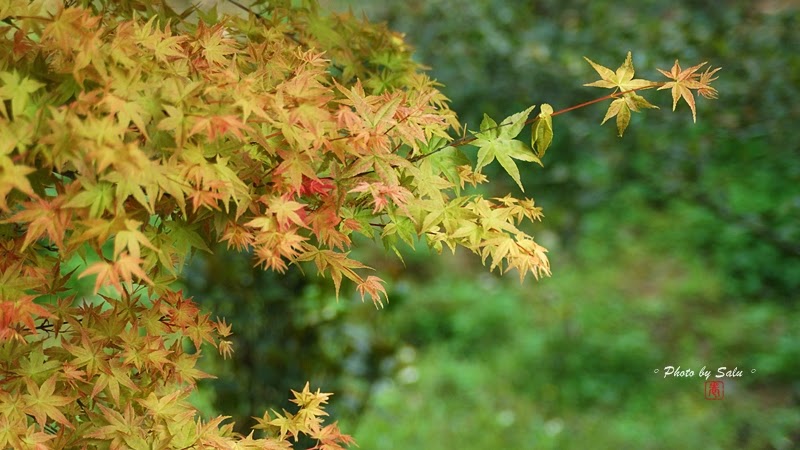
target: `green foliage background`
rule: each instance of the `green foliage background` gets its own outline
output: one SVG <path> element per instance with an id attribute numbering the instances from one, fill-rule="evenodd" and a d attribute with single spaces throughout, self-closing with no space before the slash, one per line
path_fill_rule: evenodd
<path id="1" fill-rule="evenodd" d="M 538 283 L 490 275 L 473 257 L 406 253 L 404 266 L 372 244 L 365 247 L 391 285 L 389 306 L 381 312 L 348 296 L 336 302 L 327 284 L 295 274 L 285 277 L 251 271 L 248 261 L 217 251 L 217 259 L 195 260 L 185 280 L 190 292 L 235 324 L 237 356 L 235 362 L 207 361 L 224 382 L 206 384 L 197 402 L 206 409 L 245 417 L 268 405 L 279 407 L 289 389 L 306 381 L 336 393 L 331 412 L 364 448 L 701 448 L 796 448 L 800 443 L 800 319 L 797 294 L 800 283 L 800 169 L 798 154 L 800 107 L 800 10 L 796 2 L 762 1 L 644 1 L 630 4 L 578 1 L 507 2 L 496 0 L 415 0 L 404 2 L 327 2 L 329 7 L 363 9 L 374 20 L 386 20 L 417 48 L 417 59 L 430 67 L 462 119 L 476 129 L 481 113 L 502 117 L 532 104 L 551 103 L 556 110 L 605 94 L 580 85 L 596 78 L 581 56 L 615 68 L 629 49 L 643 78 L 655 78 L 655 67 L 668 69 L 676 58 L 721 66 L 717 102 L 699 101 L 696 126 L 683 114 L 653 111 L 635 119 L 622 140 L 611 125 L 600 128 L 603 106 L 585 108 L 554 119 L 556 136 L 544 166 L 522 175 L 526 188 L 547 215 L 536 235 L 550 250 L 554 276 Z M 724 401 L 706 401 L 700 377 L 663 379 L 663 368 L 670 365 L 693 369 L 738 366 L 744 376 L 726 380 Z M 497 173 L 493 194 L 517 190 L 510 178 Z M 672 99 L 650 95 L 649 100 L 668 111 Z"/>

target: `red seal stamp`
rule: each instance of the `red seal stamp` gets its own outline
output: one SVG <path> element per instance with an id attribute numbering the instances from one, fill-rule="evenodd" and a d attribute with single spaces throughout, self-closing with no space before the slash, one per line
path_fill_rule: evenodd
<path id="1" fill-rule="evenodd" d="M 705 398 L 708 400 L 720 400 L 724 398 L 724 381 L 705 381 Z"/>

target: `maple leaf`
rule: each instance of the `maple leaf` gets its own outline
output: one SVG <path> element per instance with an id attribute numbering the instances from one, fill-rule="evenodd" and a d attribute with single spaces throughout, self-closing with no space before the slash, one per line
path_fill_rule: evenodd
<path id="1" fill-rule="evenodd" d="M 546 255 L 547 250 L 538 244 L 531 238 L 522 236 L 517 238 L 517 245 L 519 249 L 512 258 L 507 258 L 508 265 L 506 272 L 514 268 L 518 270 L 520 277 L 520 282 L 524 281 L 524 279 L 527 273 L 532 273 L 537 280 L 542 276 L 550 276 L 550 266 L 549 261 Z"/>
<path id="2" fill-rule="evenodd" d="M 372 196 L 374 206 L 373 215 L 383 211 L 389 203 L 390 198 L 401 210 L 407 212 L 406 205 L 413 197 L 413 194 L 407 189 L 401 186 L 395 185 L 387 185 L 383 183 L 372 183 L 362 182 L 348 192 L 353 193 L 369 192 Z"/>
<path id="3" fill-rule="evenodd" d="M 147 124 L 150 123 L 152 117 L 145 108 L 140 101 L 129 101 L 109 93 L 105 96 L 101 102 L 109 113 L 116 116 L 120 125 L 127 128 L 132 122 L 142 134 L 146 140 L 151 140 L 147 132 Z"/>
<path id="4" fill-rule="evenodd" d="M 193 211 L 196 213 L 203 207 L 214 210 L 219 211 L 221 210 L 219 203 L 224 198 L 224 194 L 218 191 L 213 190 L 193 189 L 192 193 L 187 198 L 192 200 Z M 220 183 L 216 183 L 218 188 Z"/>
<path id="5" fill-rule="evenodd" d="M 270 425 L 271 418 L 270 417 L 269 411 L 265 411 L 262 417 L 250 416 L 258 423 L 251 428 L 257 430 L 268 430 L 272 429 L 275 425 Z"/>
<path id="6" fill-rule="evenodd" d="M 214 343 L 213 333 L 215 329 L 215 323 L 210 321 L 207 313 L 199 316 L 195 315 L 184 328 L 184 332 L 192 341 L 196 349 L 200 349 L 201 345 L 205 342 Z"/>
<path id="7" fill-rule="evenodd" d="M 216 378 L 216 377 L 200 370 L 195 367 L 199 356 L 199 354 L 189 355 L 181 352 L 174 361 L 175 374 L 179 381 L 194 386 L 197 379 Z"/>
<path id="8" fill-rule="evenodd" d="M 631 115 L 631 108 L 625 100 L 624 98 L 620 98 L 611 102 L 611 103 L 601 124 L 603 124 L 611 118 L 616 116 L 616 122 L 619 136 L 622 137 L 630 121 Z"/>
<path id="9" fill-rule="evenodd" d="M 153 338 L 148 340 L 142 352 L 143 360 L 159 372 L 163 372 L 165 365 L 172 365 L 172 362 L 169 357 L 173 352 L 165 349 L 163 340 L 160 338 Z"/>
<path id="10" fill-rule="evenodd" d="M 181 389 L 159 398 L 156 394 L 152 392 L 144 399 L 136 399 L 137 402 L 146 408 L 148 414 L 160 419 L 169 419 L 179 421 L 194 416 L 194 411 L 188 407 L 184 400 L 188 392 L 186 389 Z"/>
<path id="11" fill-rule="evenodd" d="M 553 139 L 553 128 L 552 119 L 553 109 L 551 105 L 545 103 L 540 106 L 540 113 L 535 123 L 532 127 L 532 142 L 531 146 L 535 150 L 538 157 L 543 158 Z"/>
<path id="12" fill-rule="evenodd" d="M 152 51 L 157 60 L 166 62 L 172 59 L 182 58 L 186 56 L 181 46 L 182 43 L 188 40 L 188 36 L 173 36 L 168 23 L 162 31 L 160 26 L 156 22 L 157 16 L 153 15 L 144 26 L 138 21 L 134 21 L 134 39 L 136 43 Z"/>
<path id="13" fill-rule="evenodd" d="M 36 333 L 36 328 L 34 318 L 39 317 L 47 318 L 54 316 L 45 308 L 35 303 L 34 302 L 34 296 L 30 295 L 26 295 L 15 300 L 13 304 L 15 318 L 25 324 L 32 333 Z"/>
<path id="14" fill-rule="evenodd" d="M 294 260 L 304 251 L 303 244 L 308 238 L 299 235 L 293 232 L 274 232 L 263 232 L 256 235 L 255 252 L 257 258 L 258 264 L 263 264 L 267 267 L 274 270 L 283 271 L 287 268 L 283 258 Z"/>
<path id="15" fill-rule="evenodd" d="M 283 415 L 274 411 L 272 411 L 276 418 L 267 423 L 280 428 L 280 440 L 285 440 L 287 435 L 294 436 L 297 441 L 298 435 L 299 425 L 290 412 L 283 410 Z"/>
<path id="16" fill-rule="evenodd" d="M 710 86 L 710 83 L 718 78 L 713 75 L 722 68 L 720 67 L 713 69 L 709 66 L 704 73 L 700 75 L 698 82 L 701 85 L 697 89 L 698 94 L 708 99 L 714 99 L 718 98 L 718 91 L 714 88 Z"/>
<path id="17" fill-rule="evenodd" d="M 234 248 L 236 251 L 240 252 L 252 246 L 255 238 L 253 234 L 248 231 L 242 226 L 236 223 L 228 223 L 226 229 L 222 236 L 221 241 L 227 242 L 227 249 Z"/>
<path id="18" fill-rule="evenodd" d="M 26 405 L 25 412 L 33 416 L 36 420 L 40 427 L 44 427 L 48 416 L 60 424 L 68 428 L 74 429 L 74 427 L 59 408 L 72 403 L 76 399 L 55 394 L 58 375 L 54 374 L 40 386 L 30 379 L 25 380 L 28 391 L 28 394 L 23 395 L 23 399 Z"/>
<path id="19" fill-rule="evenodd" d="M 19 437 L 19 442 L 22 444 L 20 448 L 39 450 L 45 450 L 53 447 L 43 443 L 56 438 L 56 436 L 42 431 L 36 431 L 36 427 L 34 425 L 30 425 L 27 429 L 24 435 Z"/>
<path id="20" fill-rule="evenodd" d="M 121 363 L 118 359 L 111 359 L 108 365 L 101 370 L 99 376 L 93 380 L 95 384 L 91 393 L 91 397 L 94 397 L 107 387 L 116 406 L 120 407 L 120 387 L 121 385 L 133 392 L 139 391 L 139 389 L 130 377 L 129 370 L 127 367 L 123 367 Z"/>
<path id="21" fill-rule="evenodd" d="M 635 92 L 627 92 L 623 97 L 612 102 L 612 106 L 619 100 L 623 101 L 616 104 L 616 111 L 611 105 L 601 125 L 610 118 L 617 115 L 617 122 L 618 134 L 621 138 L 629 123 L 631 111 L 640 112 L 640 108 L 645 108 L 658 109 L 658 107 L 649 103 L 646 99 Z"/>
<path id="22" fill-rule="evenodd" d="M 650 87 L 654 87 L 657 84 L 643 79 L 633 79 L 635 72 L 632 62 L 632 53 L 628 52 L 625 62 L 615 71 L 594 62 L 585 56 L 584 59 L 591 64 L 601 77 L 602 79 L 591 83 L 583 84 L 587 86 L 616 89 L 622 92 Z"/>
<path id="23" fill-rule="evenodd" d="M 74 356 L 74 359 L 70 362 L 79 368 L 85 367 L 87 376 L 91 379 L 98 370 L 106 370 L 109 358 L 106 354 L 103 345 L 98 344 L 95 340 L 90 339 L 86 333 L 81 334 L 81 345 L 72 345 L 66 342 L 62 344 L 67 351 Z"/>
<path id="24" fill-rule="evenodd" d="M 228 340 L 221 340 L 218 344 L 219 353 L 224 357 L 222 358 L 226 360 L 233 355 L 233 342 Z"/>
<path id="25" fill-rule="evenodd" d="M 357 285 L 357 289 L 363 302 L 366 294 L 369 294 L 376 307 L 383 307 L 383 302 L 381 299 L 381 294 L 388 303 L 388 295 L 383 285 L 384 281 L 376 276 L 368 276 L 365 280 Z"/>
<path id="26" fill-rule="evenodd" d="M 222 23 L 217 24 L 210 28 L 206 27 L 204 22 L 200 21 L 197 31 L 198 39 L 195 45 L 200 49 L 205 60 L 211 65 L 223 65 L 227 60 L 230 55 L 235 54 L 239 51 L 232 44 L 236 44 L 236 40 L 224 37 L 225 29 Z"/>
<path id="27" fill-rule="evenodd" d="M 0 210 L 9 211 L 7 201 L 7 197 L 12 189 L 16 189 L 32 197 L 37 197 L 31 186 L 27 176 L 35 171 L 33 168 L 27 166 L 14 164 L 11 158 L 4 155 L 0 155 Z"/>
<path id="28" fill-rule="evenodd" d="M 219 319 L 215 324 L 214 324 L 218 334 L 222 337 L 227 337 L 232 334 L 231 327 L 232 329 L 232 324 L 227 324 L 225 318 Z"/>
<path id="29" fill-rule="evenodd" d="M 95 184 L 89 184 L 85 186 L 64 205 L 64 208 L 89 208 L 89 216 L 92 218 L 100 218 L 106 211 L 113 212 L 112 208 L 115 198 L 115 185 L 105 181 L 101 181 Z"/>
<path id="30" fill-rule="evenodd" d="M 318 444 L 310 450 L 344 450 L 345 446 L 349 446 L 356 443 L 350 435 L 342 434 L 338 426 L 338 422 L 334 422 L 313 433 L 311 437 L 318 440 Z"/>
<path id="31" fill-rule="evenodd" d="M 642 79 L 633 79 L 635 71 L 632 62 L 632 54 L 628 52 L 625 62 L 615 71 L 600 65 L 585 57 L 585 58 L 600 75 L 602 79 L 583 86 L 588 86 L 615 89 L 615 93 L 619 92 L 622 97 L 616 99 L 610 104 L 602 123 L 603 124 L 609 119 L 616 116 L 618 135 L 622 136 L 630 121 L 631 111 L 637 112 L 642 108 L 658 108 L 633 91 L 654 87 L 657 83 Z"/>
<path id="32" fill-rule="evenodd" d="M 315 392 L 311 392 L 309 388 L 309 382 L 307 382 L 302 392 L 291 390 L 296 399 L 290 400 L 301 407 L 294 419 L 302 424 L 300 431 L 307 433 L 312 433 L 319 428 L 322 422 L 321 417 L 329 415 L 324 410 L 322 406 L 327 403 L 329 398 L 332 394 L 328 393 L 321 393 L 319 389 Z"/>
<path id="33" fill-rule="evenodd" d="M 682 69 L 677 59 L 669 72 L 661 69 L 658 69 L 662 74 L 673 81 L 664 83 L 658 90 L 671 89 L 673 100 L 673 112 L 679 100 L 683 98 L 689 106 L 692 112 L 694 122 L 696 122 L 696 109 L 694 96 L 691 90 L 696 88 L 700 94 L 707 98 L 716 98 L 717 91 L 708 84 L 717 78 L 712 76 L 721 68 L 711 70 L 710 66 L 703 75 L 696 72 L 708 63 L 706 62 L 684 69 Z"/>
<path id="34" fill-rule="evenodd" d="M 20 76 L 16 71 L 11 72 L 0 72 L 0 82 L 2 82 L 2 86 L 0 86 L 0 100 L 11 100 L 12 113 L 15 118 L 22 115 L 30 100 L 30 96 L 45 85 L 29 78 Z"/>
<path id="35" fill-rule="evenodd" d="M 52 375 L 55 370 L 60 368 L 62 364 L 59 360 L 52 358 L 47 358 L 41 348 L 36 348 L 20 361 L 19 368 L 13 371 L 16 374 L 30 379 L 37 383 L 43 382 Z"/>
<path id="36" fill-rule="evenodd" d="M 118 231 L 115 237 L 113 258 L 117 258 L 122 253 L 123 249 L 127 248 L 129 254 L 134 258 L 139 258 L 141 255 L 140 248 L 140 244 L 156 252 L 159 251 L 147 238 L 139 229 L 142 223 L 135 220 L 125 219 L 125 230 Z"/>
<path id="37" fill-rule="evenodd" d="M 74 7 L 64 8 L 62 5 L 56 14 L 43 31 L 42 36 L 42 41 L 53 41 L 64 53 L 69 53 L 77 38 L 85 35 L 97 25 L 101 21 L 102 17 L 92 15 L 91 12 L 82 8 Z"/>
<path id="38" fill-rule="evenodd" d="M 478 147 L 478 160 L 474 172 L 478 172 L 484 167 L 496 159 L 522 190 L 524 191 L 520 178 L 520 173 L 513 159 L 531 162 L 536 162 L 541 165 L 541 161 L 531 149 L 521 141 L 514 139 L 521 131 L 524 126 L 528 116 L 534 107 L 534 106 L 506 118 L 498 125 L 492 118 L 485 114 L 480 126 L 480 132 L 475 132 L 476 140 L 471 143 Z"/>
<path id="39" fill-rule="evenodd" d="M 177 298 L 174 302 L 168 299 L 162 307 L 162 313 L 167 316 L 168 320 L 166 322 L 172 327 L 176 327 L 184 330 L 198 319 L 199 307 L 189 298 L 183 298 L 182 290 L 174 293 Z"/>
<path id="40" fill-rule="evenodd" d="M 484 183 L 488 181 L 488 178 L 483 174 L 478 171 L 473 170 L 472 166 L 466 165 L 459 165 L 457 168 L 459 180 L 460 180 L 460 187 L 463 189 L 466 183 L 470 183 L 473 187 L 479 184 Z"/>
<path id="41" fill-rule="evenodd" d="M 146 431 L 141 425 L 145 417 L 140 416 L 134 411 L 132 403 L 128 403 L 125 407 L 122 414 L 112 409 L 106 407 L 101 403 L 97 403 L 97 407 L 103 412 L 102 419 L 108 423 L 107 425 L 96 427 L 93 431 L 86 433 L 86 437 L 111 441 L 110 448 L 150 448 L 150 446 L 144 438 Z"/>
<path id="42" fill-rule="evenodd" d="M 58 197 L 48 201 L 40 198 L 32 202 L 23 203 L 24 208 L 19 212 L 10 218 L 1 222 L 8 223 L 28 223 L 28 228 L 25 234 L 25 240 L 23 241 L 21 250 L 25 250 L 30 245 L 46 234 L 48 238 L 60 248 L 64 247 L 64 235 L 71 222 L 71 214 L 62 207 L 64 201 L 64 197 Z"/>
<path id="43" fill-rule="evenodd" d="M 315 248 L 310 248 L 307 252 L 299 257 L 297 261 L 308 261 L 313 260 L 317 267 L 318 273 L 322 275 L 329 270 L 334 284 L 335 289 L 337 300 L 343 276 L 357 283 L 363 283 L 364 280 L 356 273 L 354 269 L 365 269 L 369 267 L 360 262 L 347 257 L 349 253 L 340 253 L 329 250 L 322 250 Z"/>
<path id="44" fill-rule="evenodd" d="M 306 205 L 301 203 L 286 199 L 281 197 L 275 196 L 266 201 L 267 206 L 267 214 L 274 215 L 280 228 L 285 230 L 292 223 L 301 227 L 305 227 L 305 222 L 299 213 L 303 212 Z"/>
<path id="45" fill-rule="evenodd" d="M 338 207 L 334 202 L 334 198 L 328 197 L 330 201 L 309 214 L 306 220 L 311 230 L 319 242 L 330 248 L 335 249 L 344 250 L 350 246 L 351 241 L 347 234 L 341 232 L 336 228 L 343 220 L 339 215 Z"/>
<path id="46" fill-rule="evenodd" d="M 168 116 L 159 121 L 157 125 L 157 129 L 162 130 L 168 130 L 175 133 L 175 137 L 176 143 L 179 147 L 183 147 L 185 143 L 187 130 L 188 121 L 184 114 L 183 110 L 170 105 L 164 105 L 164 110 L 167 112 Z"/>
<path id="47" fill-rule="evenodd" d="M 316 392 L 310 392 L 310 382 L 307 381 L 303 388 L 302 392 L 291 390 L 292 393 L 295 398 L 290 402 L 297 404 L 299 407 L 316 409 L 319 405 L 327 403 L 329 398 L 333 394 L 329 393 L 321 393 L 319 388 Z M 318 415 L 328 415 L 320 409 Z"/>
<path id="48" fill-rule="evenodd" d="M 122 252 L 113 263 L 102 261 L 97 262 L 87 267 L 77 278 L 82 278 L 96 273 L 97 276 L 94 288 L 94 293 L 98 292 L 101 286 L 109 284 L 113 285 L 120 293 L 124 292 L 120 279 L 125 282 L 130 290 L 132 286 L 134 275 L 142 281 L 152 285 L 153 282 L 142 269 L 140 266 L 142 262 L 141 258 L 136 258 L 130 255 L 126 252 Z"/>

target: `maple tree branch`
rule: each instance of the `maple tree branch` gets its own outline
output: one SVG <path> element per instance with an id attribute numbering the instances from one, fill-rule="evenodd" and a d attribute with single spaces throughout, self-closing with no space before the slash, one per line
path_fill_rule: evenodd
<path id="1" fill-rule="evenodd" d="M 572 106 L 551 113 L 551 117 L 559 115 L 610 99 L 617 98 L 626 94 L 641 90 L 645 90 L 664 85 L 664 82 L 654 82 L 648 85 L 620 92 L 616 92 L 603 96 Z M 454 140 L 449 144 L 425 154 L 418 155 L 408 160 L 413 163 L 428 157 L 448 147 L 459 147 L 471 143 L 479 138 L 474 135 L 466 135 Z M 481 131 L 482 132 L 489 131 L 510 125 L 510 123 L 502 123 L 500 124 Z M 537 116 L 524 122 L 525 125 L 532 124 L 539 120 L 538 114 Z M 354 136 L 346 135 L 330 139 L 333 141 L 352 138 Z M 352 178 L 370 173 L 374 173 L 374 169 L 351 177 Z M 412 115 L 409 115 L 403 118 L 406 119 Z M 387 131 L 391 131 L 394 126 Z"/>
<path id="2" fill-rule="evenodd" d="M 665 82 L 653 82 L 652 84 L 620 92 L 616 92 L 585 102 L 556 111 L 549 116 L 553 117 L 562 114 L 613 98 L 617 98 L 626 94 L 641 90 L 650 89 L 659 86 L 663 86 Z M 453 141 L 448 145 L 425 154 L 416 156 L 409 161 L 416 162 L 434 154 L 448 147 L 457 147 L 466 145 L 478 139 L 475 135 L 461 137 Z M 482 132 L 494 130 L 506 126 L 510 125 L 510 123 L 503 123 L 480 131 Z M 538 114 L 537 116 L 524 122 L 525 125 L 532 124 L 539 120 Z"/>

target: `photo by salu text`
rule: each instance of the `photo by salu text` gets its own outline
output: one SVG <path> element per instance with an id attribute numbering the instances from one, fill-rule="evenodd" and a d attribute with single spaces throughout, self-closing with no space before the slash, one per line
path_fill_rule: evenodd
<path id="1" fill-rule="evenodd" d="M 663 378 L 671 377 L 688 378 L 698 376 L 707 380 L 712 375 L 712 371 L 704 366 L 697 372 L 689 368 L 683 369 L 679 366 L 666 366 L 663 370 Z M 743 371 L 735 367 L 731 369 L 725 366 L 717 367 L 717 371 L 713 374 L 715 378 L 737 378 L 743 376 Z"/>

